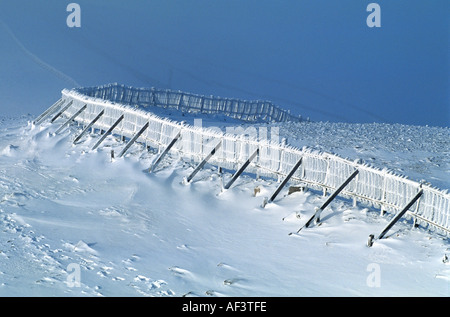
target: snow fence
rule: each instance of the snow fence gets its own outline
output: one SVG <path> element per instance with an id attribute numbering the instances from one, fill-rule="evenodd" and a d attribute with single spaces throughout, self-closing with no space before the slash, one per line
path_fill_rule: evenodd
<path id="1" fill-rule="evenodd" d="M 184 92 L 165 89 L 165 90 L 153 88 L 136 88 L 114 83 L 102 86 L 77 88 L 74 90 L 84 95 L 126 105 L 138 106 L 143 108 L 152 107 L 158 107 L 168 109 L 176 109 L 184 112 L 191 113 L 218 114 L 245 121 L 274 121 L 278 122 L 291 121 L 302 121 L 302 117 L 297 117 L 292 115 L 287 111 L 276 106 L 271 101 L 251 101 L 210 96 L 205 96 Z"/>
<path id="2" fill-rule="evenodd" d="M 179 97 L 167 97 L 161 102 L 161 95 L 172 93 L 165 91 L 154 91 L 154 96 L 143 90 L 123 90 L 124 86 L 110 85 L 96 88 L 83 88 L 76 90 L 63 90 L 59 109 L 69 106 L 64 112 L 64 116 L 71 119 L 82 107 L 86 108 L 73 120 L 86 126 L 103 111 L 103 115 L 93 124 L 93 128 L 107 130 L 123 115 L 123 120 L 114 128 L 114 134 L 132 139 L 148 122 L 148 128 L 135 140 L 160 150 L 166 149 L 179 133 L 181 137 L 171 149 L 171 153 L 177 153 L 185 160 L 200 163 L 220 143 L 221 145 L 208 162 L 226 169 L 236 170 L 245 163 L 250 156 L 258 149 L 258 154 L 247 167 L 246 172 L 277 179 L 285 178 L 293 169 L 297 162 L 302 159 L 300 166 L 292 175 L 289 182 L 325 191 L 335 191 L 356 169 L 360 173 L 341 191 L 340 196 L 371 205 L 397 215 L 419 191 L 423 192 L 419 199 L 409 208 L 406 215 L 412 218 L 416 225 L 445 234 L 450 234 L 450 193 L 409 179 L 404 176 L 396 174 L 387 169 L 379 169 L 357 161 L 352 161 L 329 153 L 314 151 L 307 148 L 301 149 L 267 140 L 259 140 L 243 135 L 232 135 L 169 120 L 130 105 L 145 100 L 151 102 L 155 97 L 164 105 L 183 105 L 183 110 L 197 109 L 199 101 L 190 95 L 182 93 L 175 94 Z M 285 120 L 284 116 L 271 111 L 263 113 L 252 113 L 251 118 L 262 118 L 266 116 L 272 120 Z M 230 114 L 243 117 L 242 112 L 237 111 L 233 112 L 228 108 L 224 107 Z M 216 113 L 221 111 L 219 107 L 213 107 L 205 107 Z M 203 105 L 210 104 L 204 98 Z M 191 100 L 195 100 L 194 105 L 188 104 Z"/>

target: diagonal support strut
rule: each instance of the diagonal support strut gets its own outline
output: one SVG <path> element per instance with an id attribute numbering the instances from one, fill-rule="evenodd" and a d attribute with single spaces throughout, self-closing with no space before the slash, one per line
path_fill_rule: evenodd
<path id="1" fill-rule="evenodd" d="M 240 168 L 232 177 L 231 179 L 224 187 L 225 190 L 229 189 L 231 186 L 237 179 L 248 166 L 251 162 L 259 153 L 259 148 L 255 150 L 255 151 Z"/>
<path id="2" fill-rule="evenodd" d="M 113 124 L 100 138 L 97 143 L 93 146 L 92 150 L 95 150 L 104 140 L 114 129 L 123 119 L 124 117 L 123 113 Z"/>
<path id="3" fill-rule="evenodd" d="M 140 136 L 148 127 L 149 126 L 149 122 L 147 122 L 133 137 L 126 145 L 121 152 L 120 151 L 119 157 L 121 157 L 127 152 L 130 147 Z"/>
<path id="4" fill-rule="evenodd" d="M 400 218 L 406 213 L 421 196 L 423 193 L 423 189 L 420 189 L 420 190 L 409 202 L 389 223 L 382 231 L 378 236 L 376 239 L 382 239 L 385 235 Z M 369 236 L 368 245 L 369 247 L 373 245 L 374 235 L 372 234 L 370 235 Z"/>
<path id="5" fill-rule="evenodd" d="M 61 131 L 68 125 L 79 115 L 87 108 L 87 106 L 86 104 L 82 107 L 73 115 L 63 124 L 59 127 L 55 133 L 56 134 L 57 134 Z"/>
<path id="6" fill-rule="evenodd" d="M 218 150 L 221 146 L 222 145 L 222 141 L 220 141 L 211 151 L 202 161 L 186 179 L 186 183 L 189 183 L 193 178 L 203 167 L 208 161 Z"/>
<path id="7" fill-rule="evenodd" d="M 71 101 L 60 110 L 50 121 L 52 123 L 60 116 L 61 116 L 63 112 L 64 112 L 72 105 L 73 101 L 72 99 Z"/>
<path id="8" fill-rule="evenodd" d="M 149 173 L 153 171 L 161 161 L 164 157 L 170 150 L 176 142 L 180 139 L 181 135 L 181 129 L 161 154 L 148 170 L 149 172 Z"/>
<path id="9" fill-rule="evenodd" d="M 356 169 L 336 190 L 325 202 L 320 208 L 316 208 L 314 215 L 307 221 L 305 225 L 298 229 L 297 233 L 299 233 L 302 229 L 306 227 L 307 228 L 311 225 L 313 221 L 316 223 L 320 222 L 320 215 L 323 210 L 330 204 L 332 200 L 334 200 L 339 193 L 348 185 L 359 172 L 360 171 Z M 288 234 L 291 235 L 292 233 Z"/>
<path id="10" fill-rule="evenodd" d="M 56 108 L 65 103 L 65 99 L 64 101 L 62 98 L 57 101 L 50 107 L 46 110 L 33 121 L 33 124 L 37 125 L 41 123 L 45 118 L 55 111 Z"/>
<path id="11" fill-rule="evenodd" d="M 275 191 L 271 197 L 268 202 L 269 203 L 273 202 L 279 193 L 284 187 L 299 167 L 300 166 L 302 161 L 302 156 L 286 177 L 278 187 Z"/>
<path id="12" fill-rule="evenodd" d="M 77 136 L 73 142 L 73 144 L 76 144 L 81 138 L 95 123 L 95 122 L 99 120 L 100 118 L 104 113 L 104 108 L 88 125 L 80 134 L 80 135 Z"/>

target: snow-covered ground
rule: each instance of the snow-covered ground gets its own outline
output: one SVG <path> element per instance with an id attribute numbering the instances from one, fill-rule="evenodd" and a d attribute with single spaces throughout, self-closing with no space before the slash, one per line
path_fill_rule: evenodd
<path id="1" fill-rule="evenodd" d="M 380 216 L 378 210 L 361 206 L 353 207 L 349 201 L 337 199 L 323 212 L 321 225 L 302 230 L 298 235 L 287 235 L 303 225 L 325 198 L 315 191 L 298 192 L 288 195 L 286 188 L 271 205 L 261 208 L 262 198 L 270 195 L 277 186 L 276 181 L 255 179 L 249 175 L 241 177 L 229 191 L 221 192 L 221 177 L 214 166 L 207 165 L 188 186 L 181 181 L 193 169 L 193 165 L 173 155 L 152 174 L 145 172 L 156 155 L 135 144 L 124 158 L 111 161 L 110 150 L 123 148 L 123 143 L 110 136 L 96 152 L 88 150 L 96 140 L 95 134 L 77 146 L 72 145 L 73 132 L 66 131 L 59 135 L 51 135 L 59 126 L 46 123 L 36 127 L 29 123 L 34 117 L 0 118 L 0 296 L 450 296 L 450 247 L 448 239 L 418 228 L 412 229 L 408 221 L 401 221 L 393 227 L 385 239 L 379 240 L 370 248 L 365 245 L 369 234 L 381 232 L 390 219 L 390 215 Z M 279 124 L 280 135 L 287 137 L 289 143 L 298 146 L 310 146 L 353 158 L 361 158 L 376 166 L 389 167 L 415 179 L 424 179 L 441 188 L 449 188 L 449 129 L 394 125 L 323 123 Z M 209 118 L 204 118 L 207 125 L 225 126 Z M 261 191 L 255 195 L 254 190 L 258 185 Z"/>

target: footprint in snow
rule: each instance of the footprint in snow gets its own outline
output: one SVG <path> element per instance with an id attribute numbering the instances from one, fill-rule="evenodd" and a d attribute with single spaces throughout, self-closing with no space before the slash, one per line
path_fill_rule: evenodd
<path id="1" fill-rule="evenodd" d="M 139 260 L 140 260 L 140 257 L 135 254 L 134 253 L 131 257 L 125 260 L 122 260 L 123 263 L 130 264 Z"/>
<path id="2" fill-rule="evenodd" d="M 187 251 L 192 250 L 192 247 L 185 244 L 183 244 L 181 245 L 176 247 L 177 249 Z"/>
<path id="3" fill-rule="evenodd" d="M 293 221 L 297 221 L 297 220 L 302 218 L 301 214 L 298 212 L 293 212 L 288 215 L 282 218 L 282 221 L 290 222 Z"/>
<path id="4" fill-rule="evenodd" d="M 221 262 L 217 264 L 217 268 L 218 266 L 219 268 L 228 270 L 233 271 L 237 271 L 235 272 L 239 271 L 238 269 L 226 263 L 222 262 Z"/>
<path id="5" fill-rule="evenodd" d="M 162 286 L 167 284 L 168 283 L 163 280 L 155 280 L 157 281 L 153 281 L 150 286 L 151 289 L 158 289 L 162 287 Z"/>
<path id="6" fill-rule="evenodd" d="M 225 295 L 214 290 L 207 290 L 205 293 L 205 295 L 218 297 L 222 297 Z"/>
<path id="7" fill-rule="evenodd" d="M 233 285 L 237 284 L 242 281 L 244 281 L 244 279 L 240 278 L 234 278 L 230 279 L 227 279 L 223 281 L 223 284 L 229 286 L 229 285 Z"/>
<path id="8" fill-rule="evenodd" d="M 149 282 L 151 279 L 145 276 L 141 275 L 137 275 L 134 279 L 134 281 L 139 282 L 137 281 L 145 282 Z"/>
<path id="9" fill-rule="evenodd" d="M 136 271 L 138 270 L 133 267 L 133 263 L 141 259 L 140 258 L 140 257 L 134 254 L 134 255 L 129 258 L 125 260 L 122 260 L 122 264 L 123 262 L 126 266 L 126 269 L 129 271 Z"/>
<path id="10" fill-rule="evenodd" d="M 103 266 L 100 271 L 99 271 L 96 273 L 102 277 L 106 277 L 110 275 L 112 273 L 110 272 L 113 268 L 111 267 Z"/>
<path id="11" fill-rule="evenodd" d="M 193 273 L 185 269 L 180 268 L 176 266 L 172 266 L 174 267 L 170 267 L 169 270 L 173 272 L 175 275 L 183 277 L 192 277 L 193 275 Z"/>
<path id="12" fill-rule="evenodd" d="M 206 295 L 211 296 L 215 296 L 215 291 L 213 290 L 207 290 L 205 293 Z"/>

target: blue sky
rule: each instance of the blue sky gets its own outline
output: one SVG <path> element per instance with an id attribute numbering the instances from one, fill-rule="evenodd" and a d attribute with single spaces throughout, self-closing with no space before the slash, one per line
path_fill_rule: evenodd
<path id="1" fill-rule="evenodd" d="M 369 28 L 366 23 L 368 0 L 297 0 L 293 1 L 257 0 L 186 0 L 108 1 L 104 0 L 74 1 L 81 6 L 81 28 L 69 28 L 66 24 L 68 1 L 55 0 L 37 1 L 0 1 L 0 55 L 0 108 L 3 114 L 18 115 L 26 113 L 39 114 L 59 97 L 61 89 L 76 86 L 91 86 L 117 82 L 131 86 L 169 88 L 201 94 L 247 99 L 271 100 L 279 106 L 315 121 L 380 122 L 438 126 L 450 126 L 449 66 L 450 22 L 450 2 L 446 0 L 417 0 L 375 1 L 381 7 L 381 28 Z"/>

